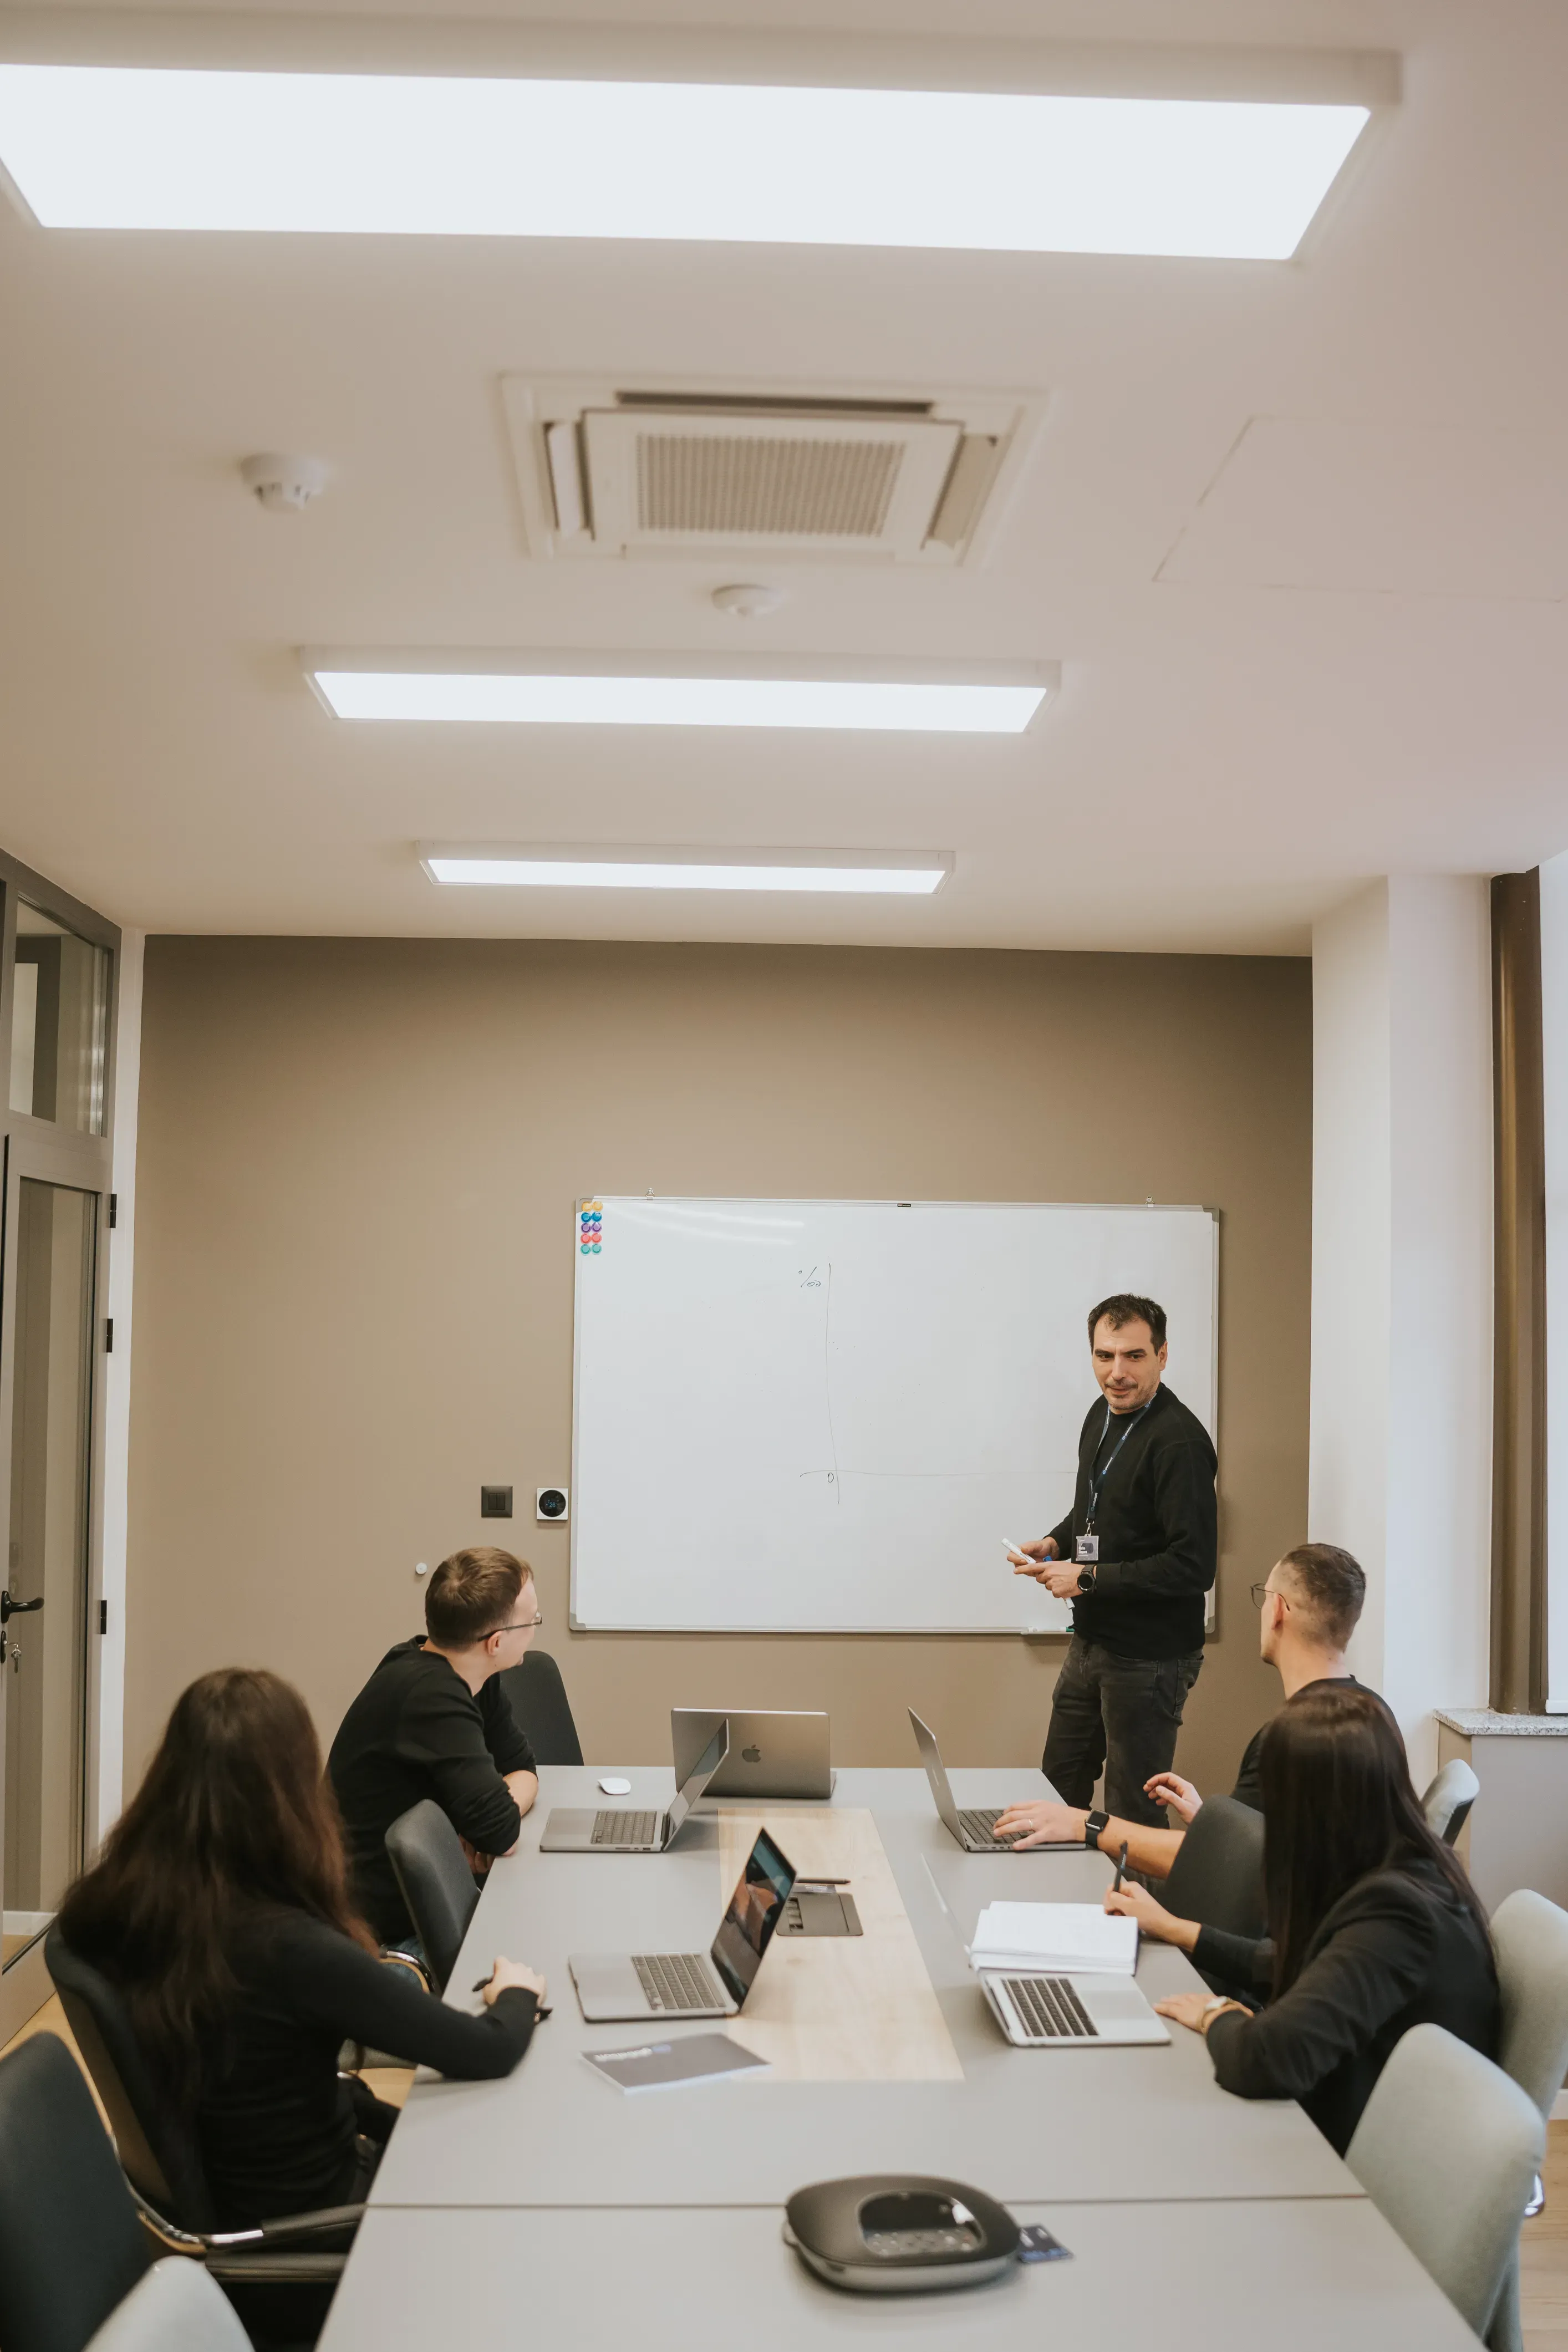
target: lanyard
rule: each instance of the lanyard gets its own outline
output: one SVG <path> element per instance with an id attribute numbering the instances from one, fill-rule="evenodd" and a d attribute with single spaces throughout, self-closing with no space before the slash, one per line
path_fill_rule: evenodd
<path id="1" fill-rule="evenodd" d="M 1150 1409 L 1155 1399 L 1152 1398 L 1129 1419 L 1102 1471 L 1091 1466 L 1089 1475 L 1087 1502 L 1086 1532 L 1092 1532 L 1096 1523 L 1099 1499 L 1113 1465 L 1133 1428 Z M 1113 1417 L 1108 1402 L 1104 1420 L 1093 1459 L 1095 1465 Z"/>

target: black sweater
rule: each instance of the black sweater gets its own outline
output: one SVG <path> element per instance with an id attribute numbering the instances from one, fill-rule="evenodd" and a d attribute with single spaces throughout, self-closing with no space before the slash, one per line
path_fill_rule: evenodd
<path id="1" fill-rule="evenodd" d="M 353 2086 L 336 2072 L 341 2044 L 355 2040 L 464 2080 L 510 2074 L 528 2046 L 536 2019 L 533 1992 L 509 1988 L 479 2017 L 450 2007 L 423 1990 L 409 1969 L 378 1960 L 342 1934 L 301 1912 L 269 1914 L 258 1921 L 253 1944 L 235 1959 L 240 1992 L 231 2014 L 211 2039 L 209 2060 L 215 2070 L 196 2113 L 197 2137 L 221 2227 L 237 2227 L 343 2200 L 355 2177 L 358 2121 Z"/>
<path id="2" fill-rule="evenodd" d="M 1342 2156 L 1387 2058 L 1406 2030 L 1416 2023 L 1435 2021 L 1489 2057 L 1495 2057 L 1500 2026 L 1500 1996 L 1489 1937 L 1432 1864 L 1421 1860 L 1405 1867 L 1371 1872 L 1344 1895 L 1319 1926 L 1296 1983 L 1254 2017 L 1226 2011 L 1211 2020 L 1207 2039 L 1216 2078 L 1226 2089 L 1247 2098 L 1296 2098 Z M 1205 1929 L 1194 1959 L 1238 1983 L 1271 1964 L 1268 1948 Z"/>
<path id="3" fill-rule="evenodd" d="M 1215 1448 L 1202 1423 L 1163 1384 L 1149 1407 L 1128 1433 L 1100 1485 L 1096 1518 L 1100 1559 L 1093 1591 L 1072 1601 L 1074 1633 L 1122 1656 L 1159 1660 L 1201 1650 L 1205 1636 L 1205 1597 L 1215 1579 L 1217 1549 Z M 1104 1401 L 1091 1407 L 1080 1433 L 1079 1470 L 1073 1511 L 1050 1531 L 1062 1559 L 1073 1559 L 1077 1536 L 1085 1530 L 1090 1481 L 1096 1460 L 1118 1444 L 1118 1416 L 1112 1414 L 1108 1433 Z"/>
<path id="4" fill-rule="evenodd" d="M 386 1831 L 400 1815 L 423 1799 L 433 1799 L 477 1851 L 493 1855 L 509 1852 L 517 1840 L 522 1817 L 503 1775 L 536 1768 L 533 1754 L 516 1722 L 498 1675 L 489 1678 L 477 1699 L 449 1663 L 417 1638 L 398 1644 L 384 1658 L 343 1719 L 330 1753 L 328 1769 L 343 1822 L 356 1906 L 384 1944 L 399 1943 L 414 1931 L 384 1843 Z"/>

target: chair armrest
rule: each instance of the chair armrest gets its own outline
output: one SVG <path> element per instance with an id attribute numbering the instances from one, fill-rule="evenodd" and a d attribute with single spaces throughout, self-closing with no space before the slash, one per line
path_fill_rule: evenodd
<path id="1" fill-rule="evenodd" d="M 341 2277 L 348 2257 L 343 2252 L 296 2252 L 243 2249 L 213 2252 L 205 2264 L 209 2274 L 220 2284 L 333 2284 Z"/>
<path id="2" fill-rule="evenodd" d="M 254 2229 L 237 2231 L 205 2233 L 203 2242 L 212 2254 L 226 2255 L 247 2249 L 281 2251 L 290 2244 L 330 2234 L 353 2235 L 366 2210 L 363 2202 L 317 2210 L 304 2213 L 274 2218 Z"/>

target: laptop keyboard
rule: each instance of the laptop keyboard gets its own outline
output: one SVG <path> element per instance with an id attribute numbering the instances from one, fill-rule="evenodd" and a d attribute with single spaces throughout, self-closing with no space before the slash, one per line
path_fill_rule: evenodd
<path id="1" fill-rule="evenodd" d="M 593 1846 L 647 1845 L 656 1842 L 659 1816 L 657 1811 L 622 1810 L 600 1810 L 595 1815 L 591 1838 Z"/>
<path id="2" fill-rule="evenodd" d="M 722 2004 L 718 1987 L 700 1955 L 661 1955 L 658 1956 L 633 1956 L 633 1964 L 649 2005 L 657 2010 L 673 2011 L 720 2008 Z"/>
<path id="3" fill-rule="evenodd" d="M 1007 1977 L 1001 1979 L 1025 2034 L 1031 2041 L 1053 2041 L 1060 2039 L 1098 2038 L 1098 2032 L 1069 1981 L 1060 1977 Z"/>
<path id="4" fill-rule="evenodd" d="M 961 1826 L 967 1835 L 987 1844 L 998 1845 L 1004 1850 L 1011 1850 L 1014 1842 L 1010 1839 L 997 1840 L 994 1834 L 994 1825 L 1003 1809 L 962 1809 L 958 1816 Z"/>

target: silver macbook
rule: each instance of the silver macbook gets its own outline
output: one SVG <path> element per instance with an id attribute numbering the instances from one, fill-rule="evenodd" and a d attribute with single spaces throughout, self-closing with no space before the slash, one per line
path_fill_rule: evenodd
<path id="1" fill-rule="evenodd" d="M 570 1955 L 567 1960 L 584 2020 L 590 2022 L 673 2018 L 732 2017 L 742 2008 L 795 1885 L 795 1869 L 765 1832 L 758 1834 L 708 1954 Z"/>
<path id="2" fill-rule="evenodd" d="M 995 1838 L 994 1824 L 1004 1808 L 959 1808 L 955 1801 L 934 1734 L 911 1707 L 908 1714 L 940 1817 L 954 1839 L 967 1853 L 1011 1853 L 1017 1850 L 1014 1840 Z"/>
<path id="3" fill-rule="evenodd" d="M 719 1722 L 727 1718 L 730 1727 L 730 1753 L 706 1790 L 709 1798 L 826 1801 L 832 1794 L 834 1778 L 829 1762 L 829 1718 L 826 1713 L 680 1707 L 671 1709 L 672 1750 L 676 1780 L 681 1782 Z"/>
<path id="4" fill-rule="evenodd" d="M 1133 1979 L 1129 1976 L 1083 1972 L 1052 1973 L 1038 1969 L 976 1968 L 971 1957 L 980 1915 L 993 1896 L 991 1877 L 984 1865 L 952 1861 L 950 1865 L 925 1856 L 925 1867 L 945 1916 L 1005 2036 L 1015 2047 L 1037 2049 L 1170 2043 L 1170 2032 Z M 1018 1878 L 1010 1872 L 1005 1878 L 1016 1893 Z"/>
<path id="5" fill-rule="evenodd" d="M 671 1846 L 689 1812 L 723 1761 L 729 1744 L 729 1724 L 722 1720 L 681 1783 L 668 1811 L 626 1808 L 552 1809 L 539 1846 L 542 1852 L 660 1853 Z"/>

